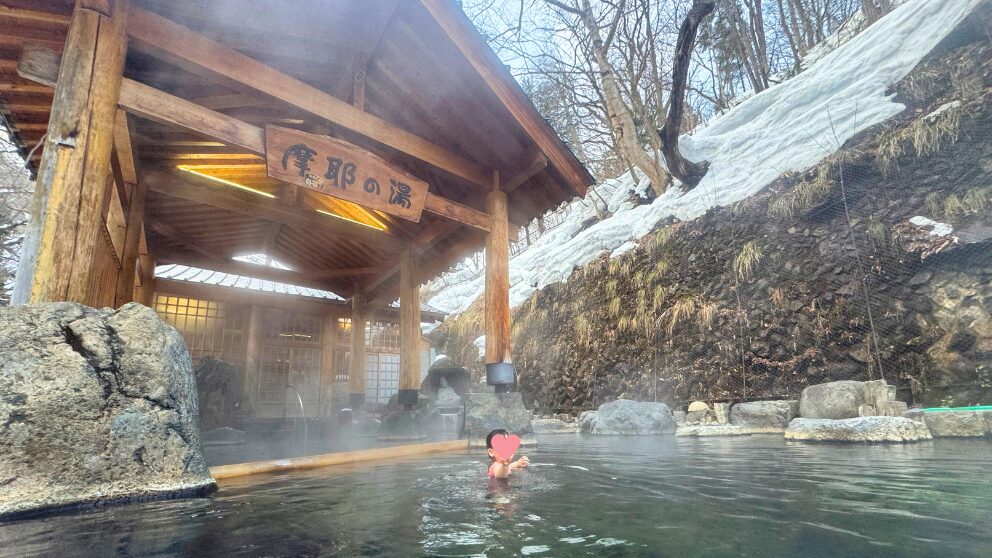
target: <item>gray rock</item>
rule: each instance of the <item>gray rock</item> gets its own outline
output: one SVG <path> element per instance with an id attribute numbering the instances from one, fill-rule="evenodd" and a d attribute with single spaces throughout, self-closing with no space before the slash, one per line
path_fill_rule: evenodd
<path id="1" fill-rule="evenodd" d="M 380 441 L 415 441 L 426 438 L 426 432 L 430 430 L 432 418 L 436 415 L 439 421 L 439 415 L 436 410 L 410 410 L 398 408 L 385 415 L 378 426 L 377 436 Z"/>
<path id="2" fill-rule="evenodd" d="M 819 419 L 841 419 L 852 418 L 860 416 L 859 409 L 861 405 L 865 404 L 864 382 L 844 380 L 809 386 L 801 392 L 799 415 L 804 418 Z"/>
<path id="3" fill-rule="evenodd" d="M 785 431 L 785 440 L 821 442 L 854 442 L 869 443 L 892 442 L 913 442 L 933 439 L 926 425 L 903 417 L 871 416 L 835 420 L 821 419 L 797 418 L 792 420 Z"/>
<path id="4" fill-rule="evenodd" d="M 566 422 L 556 418 L 543 418 L 539 419 L 535 418 L 532 422 L 532 427 L 535 434 L 551 434 L 576 433 L 580 431 L 579 424 L 575 422 Z"/>
<path id="5" fill-rule="evenodd" d="M 685 424 L 687 412 L 679 410 L 674 410 L 673 414 L 676 425 L 680 426 Z"/>
<path id="6" fill-rule="evenodd" d="M 591 428 L 593 422 L 598 414 L 598 411 L 591 411 L 584 411 L 579 415 L 578 420 L 578 424 L 581 432 L 588 432 Z"/>
<path id="7" fill-rule="evenodd" d="M 904 416 L 918 422 L 924 422 L 930 431 L 933 437 L 981 437 L 992 436 L 992 411 L 952 411 L 924 412 L 917 410 L 907 412 Z"/>
<path id="8" fill-rule="evenodd" d="M 465 413 L 464 430 L 471 446 L 484 446 L 486 436 L 494 429 L 504 429 L 511 433 L 519 436 L 526 442 L 533 436 L 532 419 L 534 414 L 524 406 L 520 392 L 498 393 L 470 393 L 465 395 Z"/>
<path id="9" fill-rule="evenodd" d="M 697 425 L 681 426 L 676 429 L 676 436 L 683 437 L 735 436 L 758 434 L 781 434 L 785 428 L 779 427 L 769 427 L 742 425 L 723 424 L 717 424 L 713 425 Z"/>
<path id="10" fill-rule="evenodd" d="M 0 308 L 0 417 L 0 517 L 40 512 L 67 506 L 206 493 L 216 488 L 203 459 L 198 422 L 197 391 L 190 358 L 180 333 L 160 320 L 150 308 L 131 303 L 117 310 L 98 310 L 71 303 L 53 303 Z"/>
<path id="11" fill-rule="evenodd" d="M 583 431 L 595 434 L 632 435 L 670 434 L 675 432 L 675 425 L 673 413 L 666 404 L 653 402 L 640 402 L 621 399 L 602 405 L 594 414 L 584 415 L 579 419 Z"/>
<path id="12" fill-rule="evenodd" d="M 739 426 L 764 427 L 776 427 L 783 430 L 789 423 L 794 418 L 799 414 L 799 402 L 795 400 L 783 400 L 779 401 L 760 401 L 737 403 L 730 409 L 730 423 Z"/>

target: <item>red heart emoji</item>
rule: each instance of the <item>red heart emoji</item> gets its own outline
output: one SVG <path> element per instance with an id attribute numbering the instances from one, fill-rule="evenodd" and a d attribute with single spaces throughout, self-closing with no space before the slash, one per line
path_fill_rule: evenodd
<path id="1" fill-rule="evenodd" d="M 514 455 L 521 444 L 521 439 L 516 435 L 501 436 L 497 435 L 492 438 L 492 445 L 497 458 L 501 460 L 509 460 Z"/>

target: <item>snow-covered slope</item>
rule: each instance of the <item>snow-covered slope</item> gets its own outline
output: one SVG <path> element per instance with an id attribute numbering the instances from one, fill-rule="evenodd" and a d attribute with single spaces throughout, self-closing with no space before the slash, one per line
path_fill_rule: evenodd
<path id="1" fill-rule="evenodd" d="M 683 195 L 674 187 L 648 205 L 634 207 L 627 200 L 633 181 L 626 175 L 598 186 L 596 191 L 607 200 L 612 216 L 579 233 L 583 221 L 593 214 L 592 196 L 570 213 L 565 223 L 543 236 L 510 262 L 510 302 L 513 307 L 525 301 L 534 291 L 568 278 L 574 270 L 605 253 L 617 255 L 634 247 L 633 241 L 651 232 L 660 221 L 671 216 L 683 220 L 695 219 L 714 206 L 726 206 L 755 194 L 785 172 L 809 169 L 839 148 L 851 135 L 899 114 L 905 107 L 884 94 L 887 87 L 901 80 L 983 0 L 910 0 L 797 76 L 747 100 L 692 135 L 681 138 L 682 153 L 691 160 L 708 160 L 712 166 L 698 187 Z M 483 277 L 465 281 L 451 280 L 452 285 L 431 298 L 428 304 L 448 312 L 462 311 L 484 292 Z"/>

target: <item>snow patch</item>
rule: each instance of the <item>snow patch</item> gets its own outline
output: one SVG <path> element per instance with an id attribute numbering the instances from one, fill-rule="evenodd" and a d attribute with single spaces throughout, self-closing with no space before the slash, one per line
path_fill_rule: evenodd
<path id="1" fill-rule="evenodd" d="M 949 224 L 936 221 L 923 216 L 914 216 L 908 221 L 917 226 L 931 228 L 930 235 L 940 237 L 951 235 L 953 231 L 953 227 Z"/>
<path id="2" fill-rule="evenodd" d="M 584 199 L 571 202 L 564 222 L 538 239 L 510 261 L 510 307 L 520 306 L 534 291 L 568 279 L 574 270 L 605 254 L 618 255 L 631 249 L 627 246 L 670 219 L 691 220 L 716 207 L 727 206 L 759 192 L 787 171 L 805 171 L 836 151 L 850 136 L 895 116 L 906 108 L 886 93 L 887 88 L 903 78 L 983 0 L 910 0 L 853 38 L 824 55 L 803 73 L 744 101 L 697 132 L 681 138 L 682 154 L 692 161 L 709 160 L 711 169 L 696 188 L 684 194 L 674 186 L 647 205 L 632 205 L 628 194 L 631 189 L 643 191 L 648 180 L 635 184 L 629 174 L 602 183 Z M 462 280 L 449 276 L 449 286 L 430 299 L 429 304 L 448 313 L 462 312 L 484 292 L 484 276 L 470 277 L 460 270 Z M 612 216 L 582 230 L 582 223 L 596 216 L 593 199 L 602 206 L 601 196 Z"/>
<path id="3" fill-rule="evenodd" d="M 962 104 L 961 100 L 956 100 L 944 104 L 926 116 L 925 119 L 932 122 L 933 121 L 947 111 L 959 108 Z"/>
<path id="4" fill-rule="evenodd" d="M 484 334 L 476 339 L 473 343 L 477 348 L 479 352 L 479 357 L 485 357 L 485 352 L 486 338 Z"/>

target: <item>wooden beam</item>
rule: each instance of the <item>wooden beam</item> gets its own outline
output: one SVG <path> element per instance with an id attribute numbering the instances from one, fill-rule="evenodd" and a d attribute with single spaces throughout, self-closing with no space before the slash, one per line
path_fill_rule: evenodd
<path id="1" fill-rule="evenodd" d="M 13 296 L 13 302 L 73 301 L 92 304 L 91 279 L 101 272 L 93 264 L 102 235 L 103 219 L 101 212 L 106 185 L 111 176 L 110 160 L 116 106 L 121 84 L 127 46 L 125 30 L 128 5 L 127 0 L 117 0 L 113 17 L 105 17 L 94 11 L 76 6 L 66 41 L 65 62 L 59 70 L 47 137 L 36 183 L 35 201 L 23 248 Z"/>
<path id="2" fill-rule="evenodd" d="M 507 234 L 508 223 L 507 218 L 507 194 L 501 191 L 494 191 L 487 196 L 487 209 L 492 218 L 492 229 L 486 238 L 485 301 L 485 364 L 510 362 L 510 326 L 511 314 L 509 304 L 509 242 Z"/>
<path id="3" fill-rule="evenodd" d="M 429 13 L 523 129 L 566 179 L 573 189 L 580 195 L 585 195 L 587 186 L 593 183 L 592 177 L 570 153 L 557 135 L 540 115 L 509 72 L 461 10 L 448 0 L 419 0 Z"/>
<path id="4" fill-rule="evenodd" d="M 524 170 L 511 178 L 503 184 L 501 190 L 507 193 L 510 193 L 534 176 L 546 168 L 548 163 L 547 159 L 542 153 L 538 152 Z"/>
<path id="5" fill-rule="evenodd" d="M 130 145 L 130 135 L 126 115 L 118 111 L 114 133 L 115 148 L 124 181 L 130 194 L 127 204 L 127 217 L 125 223 L 125 232 L 121 263 L 115 297 L 115 308 L 133 300 L 135 277 L 140 248 L 141 235 L 144 228 L 144 212 L 146 188 L 138 182 Z"/>
<path id="6" fill-rule="evenodd" d="M 348 278 L 374 274 L 380 267 L 359 267 L 357 268 L 347 268 L 327 269 L 303 273 L 304 276 L 313 279 Z"/>
<path id="7" fill-rule="evenodd" d="M 452 201 L 437 195 L 429 194 L 425 202 L 424 210 L 429 212 L 458 222 L 483 231 L 488 232 L 490 228 L 489 217 L 486 213 Z"/>
<path id="8" fill-rule="evenodd" d="M 166 238 L 205 258 L 212 260 L 222 260 L 225 256 L 199 246 L 193 243 L 188 241 L 186 236 L 181 233 L 169 224 L 158 220 L 149 220 L 148 224 L 148 228 Z"/>
<path id="9" fill-rule="evenodd" d="M 399 390 L 397 397 L 398 403 L 411 410 L 417 403 L 420 381 L 420 345 L 421 333 L 420 300 L 420 285 L 416 272 L 416 259 L 412 248 L 408 248 L 400 254 L 400 368 Z"/>
<path id="10" fill-rule="evenodd" d="M 398 251 L 402 246 L 400 242 L 384 232 L 371 229 L 351 222 L 322 215 L 307 208 L 289 207 L 270 200 L 264 200 L 259 196 L 237 190 L 189 173 L 182 175 L 173 172 L 147 171 L 142 179 L 150 190 L 164 194 L 254 217 L 293 226 L 306 227 L 329 235 L 359 242 L 372 246 Z"/>
<path id="11" fill-rule="evenodd" d="M 362 291 L 356 286 L 352 299 L 351 328 L 351 348 L 349 374 L 349 403 L 353 408 L 361 407 L 365 399 L 365 365 L 366 343 L 365 334 L 367 316 L 365 312 Z"/>
<path id="12" fill-rule="evenodd" d="M 205 37 L 168 19 L 138 8 L 132 8 L 128 30 L 137 48 L 183 68 L 210 73 L 224 80 L 242 84 L 385 145 L 410 155 L 478 185 L 487 185 L 489 173 L 473 162 L 404 130 L 382 119 L 358 109 L 335 97 Z"/>
<path id="13" fill-rule="evenodd" d="M 24 21 L 41 22 L 67 28 L 70 24 L 72 18 L 68 15 L 24 8 L 12 7 L 0 5 L 0 18 L 6 18 Z"/>
<path id="14" fill-rule="evenodd" d="M 220 480 L 246 476 L 294 471 L 377 460 L 396 459 L 414 456 L 468 450 L 467 440 L 450 440 L 446 441 L 417 444 L 410 444 L 362 450 L 330 453 L 321 455 L 226 465 L 211 467 L 209 471 L 213 479 Z"/>

